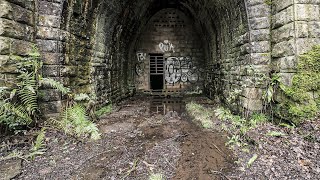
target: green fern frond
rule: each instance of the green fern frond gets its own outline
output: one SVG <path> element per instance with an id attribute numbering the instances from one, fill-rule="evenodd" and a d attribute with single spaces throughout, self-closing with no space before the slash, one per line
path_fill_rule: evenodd
<path id="1" fill-rule="evenodd" d="M 67 108 L 63 113 L 62 111 L 61 120 L 61 124 L 60 122 L 61 127 L 65 132 L 65 133 L 74 135 L 78 137 L 82 137 L 82 136 L 86 137 L 90 136 L 91 139 L 94 140 L 100 139 L 100 136 L 99 131 L 95 124 L 89 120 L 89 117 L 87 116 L 86 109 L 82 105 L 76 104 L 71 107 Z"/>
<path id="2" fill-rule="evenodd" d="M 47 85 L 56 89 L 60 91 L 61 93 L 66 94 L 70 92 L 70 89 L 65 87 L 64 86 L 63 84 L 53 79 L 49 78 L 42 78 L 39 83 L 41 84 L 39 85 Z"/>
<path id="3" fill-rule="evenodd" d="M 8 102 L 3 105 L 3 107 L 8 116 L 9 113 L 9 117 L 11 115 L 17 116 L 14 118 L 16 122 L 12 122 L 14 123 L 18 123 L 18 122 L 22 124 L 30 124 L 32 121 L 32 119 L 28 113 L 25 109 L 24 106 L 18 105 L 13 104 Z"/>
<path id="4" fill-rule="evenodd" d="M 78 94 L 76 94 L 74 98 L 75 101 L 89 101 L 91 98 L 90 99 L 89 95 L 82 93 Z"/>

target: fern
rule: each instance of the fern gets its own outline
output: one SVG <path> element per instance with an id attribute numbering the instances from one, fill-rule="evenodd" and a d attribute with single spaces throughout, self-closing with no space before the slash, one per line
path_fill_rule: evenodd
<path id="1" fill-rule="evenodd" d="M 69 91 L 69 89 L 64 87 L 61 83 L 55 81 L 55 80 L 47 78 L 42 78 L 39 73 L 39 71 L 42 67 L 42 63 L 39 59 L 40 55 L 36 47 L 33 47 L 33 51 L 29 53 L 27 57 L 23 57 L 11 55 L 10 56 L 11 59 L 16 61 L 17 68 L 16 71 L 18 73 L 16 86 L 14 89 L 6 87 L 0 87 L 0 123 L 4 124 L 14 129 L 17 126 L 24 125 L 28 125 L 36 118 L 38 111 L 38 91 L 40 86 L 44 84 L 48 85 L 57 89 L 66 95 Z"/>
<path id="2" fill-rule="evenodd" d="M 60 91 L 60 92 L 64 94 L 68 94 L 70 91 L 70 89 L 65 87 L 64 86 L 63 84 L 59 82 L 54 80 L 55 79 L 47 78 L 41 78 L 39 82 L 41 86 L 42 85 L 47 85 L 56 89 Z"/>
<path id="3" fill-rule="evenodd" d="M 45 143 L 44 142 L 45 138 L 46 128 L 42 128 L 39 132 L 36 138 L 35 142 L 32 143 L 32 148 L 30 149 L 30 153 L 28 156 L 29 158 L 30 156 L 33 161 L 36 155 L 41 155 L 45 153 L 46 149 L 43 147 L 45 147 Z"/>
<path id="4" fill-rule="evenodd" d="M 90 99 L 89 95 L 82 93 L 78 94 L 76 94 L 74 98 L 75 101 L 89 101 L 91 98 Z"/>
<path id="5" fill-rule="evenodd" d="M 65 109 L 62 113 L 60 124 L 61 128 L 68 134 L 74 135 L 78 137 L 86 137 L 90 136 L 91 139 L 96 140 L 100 139 L 100 134 L 98 129 L 94 123 L 90 121 L 86 113 L 86 109 L 82 105 L 76 104 L 72 106 Z"/>

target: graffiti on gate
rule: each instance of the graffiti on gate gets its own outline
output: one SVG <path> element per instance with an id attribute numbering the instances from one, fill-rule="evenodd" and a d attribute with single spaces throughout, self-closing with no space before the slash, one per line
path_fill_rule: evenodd
<path id="1" fill-rule="evenodd" d="M 168 40 L 164 40 L 164 42 L 159 43 L 159 47 L 162 52 L 173 52 L 173 53 L 175 52 L 173 44 Z"/>
<path id="2" fill-rule="evenodd" d="M 196 66 L 194 66 L 193 62 L 190 57 L 168 57 L 165 63 L 165 79 L 168 84 L 175 84 L 179 82 L 183 82 L 184 83 L 188 82 L 193 83 L 197 82 L 199 79 L 198 71 Z"/>
<path id="3" fill-rule="evenodd" d="M 138 52 L 137 55 L 137 60 L 138 60 L 135 66 L 135 71 L 138 76 L 142 76 L 144 73 L 144 62 L 146 59 L 146 55 L 147 57 L 146 53 Z"/>

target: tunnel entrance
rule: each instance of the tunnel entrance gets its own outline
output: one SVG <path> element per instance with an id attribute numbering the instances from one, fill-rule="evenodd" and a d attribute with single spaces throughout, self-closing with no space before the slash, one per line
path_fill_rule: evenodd
<path id="1" fill-rule="evenodd" d="M 203 75 L 201 69 L 204 69 L 205 63 L 205 55 L 202 41 L 197 31 L 191 18 L 178 9 L 172 8 L 166 8 L 157 12 L 146 24 L 140 34 L 136 45 L 137 61 L 137 68 L 136 72 L 140 72 L 135 77 L 137 91 L 144 92 L 160 91 L 167 94 L 170 93 L 175 93 L 188 92 L 198 90 L 203 87 Z"/>
<path id="2" fill-rule="evenodd" d="M 150 60 L 150 89 L 153 90 L 162 90 L 164 86 L 164 65 L 164 59 L 163 54 L 149 54 Z"/>

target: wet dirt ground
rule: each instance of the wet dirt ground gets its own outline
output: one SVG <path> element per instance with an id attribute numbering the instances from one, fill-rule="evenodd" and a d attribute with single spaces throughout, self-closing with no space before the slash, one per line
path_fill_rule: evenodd
<path id="1" fill-rule="evenodd" d="M 192 122 L 185 112 L 185 104 L 184 99 L 176 98 L 160 99 L 142 97 L 136 97 L 128 100 L 115 107 L 112 113 L 103 117 L 98 123 L 100 129 L 102 134 L 102 139 L 96 142 L 81 142 L 75 139 L 70 138 L 55 130 L 48 130 L 46 135 L 47 149 L 45 155 L 39 156 L 32 162 L 23 161 L 21 173 L 16 179 L 106 179 L 110 180 L 127 179 L 148 179 L 149 175 L 153 173 L 161 173 L 165 179 L 199 179 L 203 180 L 220 179 L 226 179 L 224 174 L 232 170 L 233 164 L 232 154 L 225 145 L 226 139 L 226 135 L 210 130 L 204 130 Z"/>

